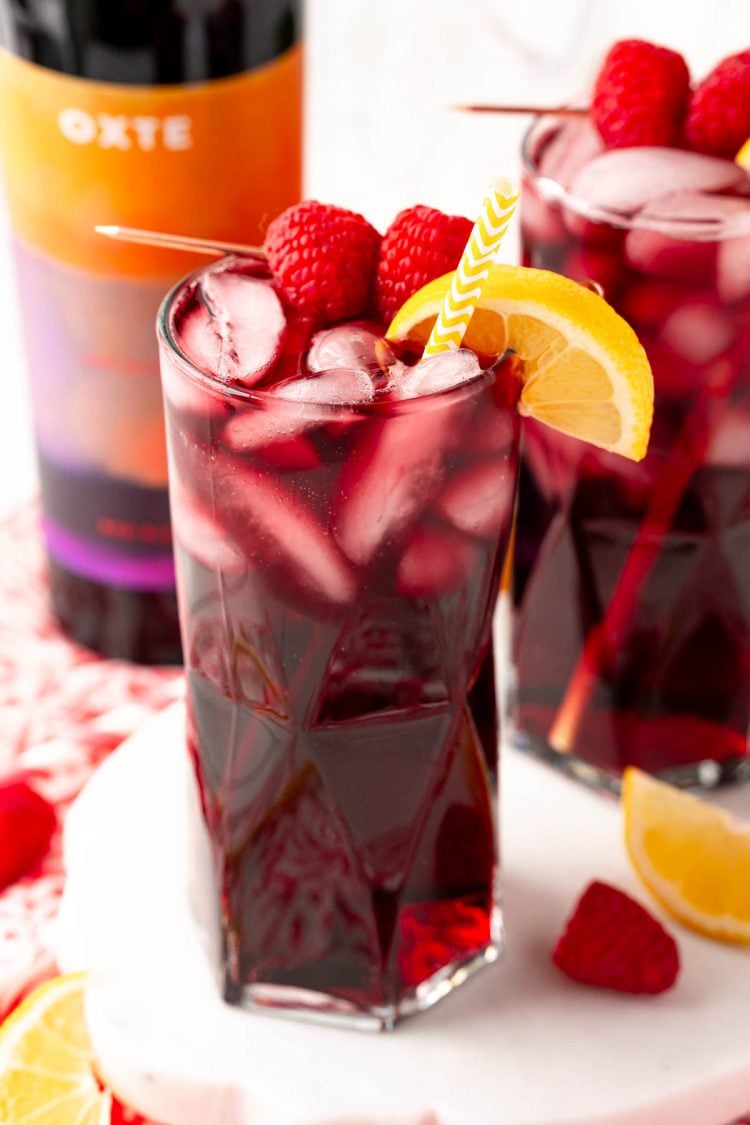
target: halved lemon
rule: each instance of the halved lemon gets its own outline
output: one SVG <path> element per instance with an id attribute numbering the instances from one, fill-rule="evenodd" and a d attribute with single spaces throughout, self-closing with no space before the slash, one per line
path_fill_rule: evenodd
<path id="1" fill-rule="evenodd" d="M 78 973 L 58 976 L 37 989 L 25 999 L 0 1028 L 0 1122 L 24 1125 L 109 1125 L 112 1102 L 111 1094 L 102 1087 L 96 1078 L 93 1054 L 84 1019 L 84 994 L 86 974 Z"/>
<path id="2" fill-rule="evenodd" d="M 743 168 L 750 169 L 750 139 L 748 139 L 742 147 L 734 160 Z"/>
<path id="3" fill-rule="evenodd" d="M 750 824 L 742 823 L 714 805 L 659 781 L 632 767 L 624 772 L 622 792 L 626 846 L 634 867 L 647 887 L 673 916 L 687 926 L 705 935 L 730 942 L 750 944 Z"/>
<path id="4" fill-rule="evenodd" d="M 495 264 L 483 286 L 481 296 L 468 327 L 463 343 L 482 356 L 500 355 L 510 348 L 521 358 L 523 388 L 519 405 L 520 414 L 534 418 L 557 430 L 637 461 L 645 455 L 653 412 L 653 379 L 646 354 L 631 327 L 596 293 L 563 276 L 548 271 Z M 388 329 L 387 338 L 426 343 L 453 276 L 448 274 L 429 283 L 404 303 Z"/>

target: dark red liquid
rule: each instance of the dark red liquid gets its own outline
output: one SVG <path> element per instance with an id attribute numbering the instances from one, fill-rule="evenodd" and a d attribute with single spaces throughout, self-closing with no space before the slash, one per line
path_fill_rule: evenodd
<path id="1" fill-rule="evenodd" d="M 394 1013 L 419 985 L 491 950 L 497 940 L 496 716 L 490 627 L 503 555 L 508 540 L 515 483 L 515 378 L 503 368 L 429 402 L 397 402 L 386 392 L 362 409 L 302 407 L 265 396 L 265 405 L 233 402 L 192 385 L 193 402 L 167 360 L 165 374 L 184 648 L 190 688 L 190 744 L 221 887 L 228 999 L 261 999 L 269 987 L 320 993 L 341 1010 Z M 273 370 L 286 376 L 298 368 L 307 345 L 289 326 Z M 494 499 L 471 514 L 455 505 L 484 484 Z"/>
<path id="2" fill-rule="evenodd" d="M 540 196 L 530 173 L 523 230 L 525 263 L 600 282 L 610 303 L 630 321 L 650 357 L 656 388 L 655 418 L 646 461 L 635 464 L 534 426 L 528 428 L 520 506 L 520 588 L 516 643 L 520 728 L 537 747 L 553 747 L 615 777 L 629 764 L 682 781 L 714 783 L 737 772 L 747 758 L 750 700 L 750 274 L 741 264 L 738 239 L 677 239 L 586 218 Z M 750 210 L 741 183 L 726 207 Z M 581 692 L 581 665 L 588 658 L 590 677 L 587 689 Z M 717 763 L 701 774 L 698 762 Z"/>

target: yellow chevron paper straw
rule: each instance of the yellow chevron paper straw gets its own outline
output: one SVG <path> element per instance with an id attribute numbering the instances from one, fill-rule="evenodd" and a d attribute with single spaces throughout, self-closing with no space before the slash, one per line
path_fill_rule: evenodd
<path id="1" fill-rule="evenodd" d="M 479 299 L 493 259 L 505 234 L 519 198 L 519 186 L 508 178 L 498 178 L 493 180 L 471 233 L 457 269 L 424 351 L 424 357 L 459 348 Z"/>

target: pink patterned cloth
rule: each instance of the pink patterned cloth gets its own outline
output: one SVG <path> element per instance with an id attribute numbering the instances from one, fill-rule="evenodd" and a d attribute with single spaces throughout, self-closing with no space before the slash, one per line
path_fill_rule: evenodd
<path id="1" fill-rule="evenodd" d="M 0 524 L 0 778 L 21 774 L 55 806 L 62 826 L 67 809 L 99 763 L 145 720 L 182 695 L 182 673 L 176 668 L 148 668 L 101 658 L 68 640 L 55 625 L 48 604 L 43 551 L 38 531 L 38 510 L 34 504 Z M 52 932 L 64 881 L 59 831 L 48 855 L 37 871 L 0 893 L 0 1022 L 33 986 L 57 972 L 51 949 Z"/>
<path id="2" fill-rule="evenodd" d="M 47 595 L 43 551 L 38 532 L 38 510 L 30 505 L 0 526 L 0 778 L 22 774 L 55 806 L 62 826 L 67 809 L 100 762 L 143 722 L 183 694 L 181 670 L 140 667 L 123 662 L 104 660 L 64 638 L 51 617 Z M 64 882 L 59 830 L 49 853 L 39 869 L 0 894 L 0 1022 L 32 988 L 58 971 L 51 949 L 53 927 Z M 750 1125 L 750 1115 L 732 1124 Z M 126 1109 L 122 1121 L 132 1119 Z"/>

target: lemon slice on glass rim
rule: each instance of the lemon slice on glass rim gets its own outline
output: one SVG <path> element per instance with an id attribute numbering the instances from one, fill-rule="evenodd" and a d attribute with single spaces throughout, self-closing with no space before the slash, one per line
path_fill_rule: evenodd
<path id="1" fill-rule="evenodd" d="M 628 323 L 599 295 L 569 279 L 549 271 L 498 264 L 491 268 L 464 338 L 464 345 L 482 356 L 501 355 L 510 349 L 520 357 L 523 386 L 518 411 L 559 431 L 637 461 L 645 455 L 653 412 L 653 379 L 645 351 Z M 454 275 L 447 274 L 427 284 L 404 303 L 386 332 L 388 339 L 426 343 Z"/>

